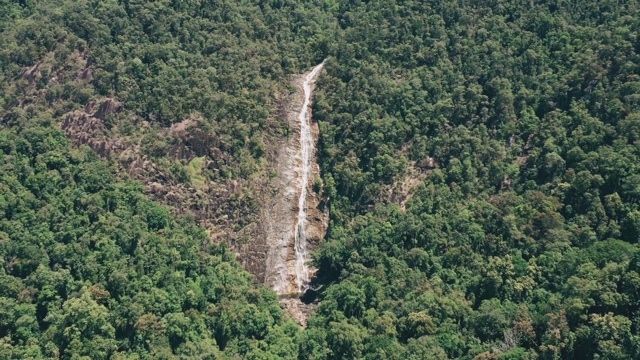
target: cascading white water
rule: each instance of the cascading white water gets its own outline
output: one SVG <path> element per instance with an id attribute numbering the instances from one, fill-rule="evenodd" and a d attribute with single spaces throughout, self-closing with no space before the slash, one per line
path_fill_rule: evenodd
<path id="1" fill-rule="evenodd" d="M 297 220 L 294 233 L 295 239 L 295 252 L 296 262 L 295 266 L 297 287 L 299 292 L 305 292 L 305 287 L 309 280 L 309 269 L 307 265 L 308 255 L 306 232 L 307 215 L 306 210 L 306 204 L 309 181 L 309 175 L 311 172 L 311 161 L 315 149 L 313 136 L 311 130 L 309 111 L 312 93 L 312 84 L 324 65 L 324 61 L 315 67 L 306 77 L 303 85 L 305 100 L 298 117 L 300 125 L 300 155 L 301 161 L 300 168 L 301 172 L 300 179 L 300 195 L 298 203 L 299 208 Z"/>

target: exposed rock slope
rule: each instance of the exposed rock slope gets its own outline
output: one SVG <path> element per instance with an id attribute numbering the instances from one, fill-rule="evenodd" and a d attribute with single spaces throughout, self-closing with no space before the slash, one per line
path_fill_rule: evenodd
<path id="1" fill-rule="evenodd" d="M 301 269 L 307 265 L 299 262 L 306 260 L 306 255 L 299 253 L 311 251 L 306 247 L 312 248 L 324 237 L 327 225 L 327 215 L 321 197 L 311 189 L 312 180 L 319 176 L 319 169 L 316 160 L 315 145 L 318 137 L 318 124 L 309 120 L 311 116 L 310 109 L 306 109 L 302 115 L 300 110 L 309 103 L 305 101 L 305 80 L 310 92 L 314 86 L 313 81 L 321 68 L 321 64 L 316 70 L 295 80 L 294 85 L 297 90 L 291 97 L 286 110 L 286 117 L 290 127 L 290 135 L 281 142 L 276 158 L 276 176 L 269 185 L 271 195 L 266 200 L 261 212 L 261 227 L 265 234 L 268 251 L 266 262 L 266 283 L 271 286 L 281 295 L 300 293 L 301 279 L 307 280 L 308 273 L 300 274 Z M 305 115 L 310 127 L 306 136 L 311 136 L 311 144 L 303 144 L 300 117 Z M 305 228 L 296 233 L 299 225 Z M 305 216 L 300 221 L 299 216 Z M 300 244 L 303 239 L 306 244 Z"/>

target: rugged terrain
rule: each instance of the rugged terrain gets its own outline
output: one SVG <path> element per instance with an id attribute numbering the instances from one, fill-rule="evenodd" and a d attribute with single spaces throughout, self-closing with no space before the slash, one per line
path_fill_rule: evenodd
<path id="1" fill-rule="evenodd" d="M 224 182 L 204 181 L 190 186 L 177 181 L 151 158 L 142 153 L 140 142 L 124 136 L 108 136 L 114 132 L 107 129 L 104 122 L 107 116 L 117 116 L 125 105 L 111 98 L 91 101 L 84 109 L 68 112 L 59 125 L 77 145 L 87 145 L 103 158 L 116 158 L 121 170 L 144 184 L 145 193 L 151 198 L 172 207 L 176 214 L 189 214 L 205 227 L 214 241 L 228 243 L 237 253 L 241 264 L 256 276 L 256 280 L 274 288 L 278 294 L 285 295 L 297 293 L 295 277 L 296 267 L 294 231 L 297 222 L 300 174 L 300 127 L 298 116 L 304 101 L 302 84 L 307 73 L 291 80 L 293 92 L 280 98 L 278 117 L 287 123 L 287 134 L 273 140 L 268 147 L 266 171 L 248 181 L 236 180 Z M 143 121 L 139 122 L 143 131 L 169 139 L 168 158 L 187 166 L 201 158 L 197 170 L 216 170 L 230 158 L 218 148 L 216 136 L 203 130 L 201 119 L 188 118 L 165 129 L 154 129 Z M 315 180 L 320 178 L 318 163 L 313 159 L 307 194 L 307 235 L 311 250 L 325 236 L 328 222 L 328 213 L 321 187 L 313 186 Z M 315 142 L 318 137 L 318 125 L 311 120 L 311 131 Z M 258 204 L 257 209 L 241 202 L 248 198 Z M 238 226 L 238 221 L 243 221 L 244 226 Z"/>
<path id="2" fill-rule="evenodd" d="M 636 359 L 640 351 L 640 4 L 638 0 L 567 1 L 281 0 L 259 1 L 169 1 L 7 0 L 0 9 L 0 359 L 48 358 L 393 359 L 456 359 L 467 360 Z M 329 57 L 314 93 L 313 110 L 321 174 L 301 177 L 292 158 L 305 147 L 289 118 L 300 110 L 300 85 L 291 74 L 300 74 Z M 312 253 L 315 277 L 302 305 L 298 292 L 307 285 L 298 269 L 305 254 L 294 244 L 305 202 L 314 211 L 330 207 L 330 229 Z M 301 181 L 314 198 L 295 197 Z M 315 239 L 322 238 L 323 227 L 311 227 Z M 327 213 L 310 214 L 318 225 Z M 237 257 L 255 276 L 241 270 Z"/>
<path id="3" fill-rule="evenodd" d="M 306 105 L 304 88 L 305 78 L 317 76 L 312 72 L 294 80 L 295 91 L 291 96 L 287 106 L 285 118 L 289 126 L 288 136 L 282 142 L 276 157 L 276 176 L 269 185 L 270 195 L 261 212 L 261 223 L 269 249 L 266 265 L 266 283 L 273 287 L 279 295 L 295 294 L 300 292 L 299 276 L 298 272 L 302 271 L 300 262 L 305 255 L 298 253 L 306 250 L 307 239 L 312 247 L 325 235 L 328 220 L 327 213 L 320 198 L 321 189 L 312 189 L 311 179 L 319 179 L 319 169 L 317 164 L 315 146 L 318 136 L 318 126 L 312 120 L 310 109 L 302 109 Z M 301 116 L 310 126 L 310 139 L 301 140 L 302 135 Z M 298 237 L 306 242 L 296 249 Z M 311 82 L 309 86 L 309 97 L 315 85 Z M 300 233 L 296 233 L 298 226 L 304 226 Z M 304 149 L 301 144 L 305 140 L 309 141 Z M 302 212 L 300 206 L 307 206 Z M 303 215 L 306 219 L 299 219 Z M 305 194 L 307 198 L 301 199 Z"/>

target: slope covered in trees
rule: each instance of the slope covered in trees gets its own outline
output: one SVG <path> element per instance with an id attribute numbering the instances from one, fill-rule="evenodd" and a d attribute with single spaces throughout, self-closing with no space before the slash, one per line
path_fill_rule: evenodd
<path id="1" fill-rule="evenodd" d="M 118 180 L 111 166 L 98 160 L 88 148 L 70 149 L 64 135 L 48 117 L 37 117 L 0 132 L 0 254 L 3 260 L 0 275 L 0 357 L 4 359 L 47 358 L 126 358 L 134 354 L 155 358 L 207 356 L 218 359 L 227 354 L 241 354 L 248 357 L 261 354 L 284 355 L 294 350 L 297 325 L 286 321 L 272 291 L 251 284 L 251 276 L 243 271 L 225 246 L 212 245 L 208 236 L 188 218 L 174 220 L 167 209 L 146 200 L 139 183 Z"/>
<path id="2" fill-rule="evenodd" d="M 636 1 L 423 1 L 419 0 L 351 1 L 73 1 L 6 1 L 0 9 L 0 100 L 2 124 L 0 139 L 0 250 L 2 254 L 0 324 L 2 358 L 141 357 L 220 357 L 326 359 L 635 359 L 640 352 L 640 43 L 640 4 Z M 175 183 L 240 180 L 264 170 L 268 139 L 287 132 L 276 116 L 276 94 L 287 92 L 287 78 L 330 56 L 315 93 L 313 116 L 320 126 L 321 181 L 315 183 L 330 199 L 331 227 L 326 241 L 313 257 L 318 267 L 319 303 L 304 332 L 284 318 L 272 291 L 253 286 L 224 246 L 211 245 L 206 234 L 187 217 L 175 219 L 167 209 L 145 200 L 140 186 L 117 173 L 117 159 L 99 160 L 89 149 L 73 147 L 56 125 L 67 112 L 84 108 L 91 100 L 110 97 L 124 103 L 124 111 L 104 118 L 107 137 L 121 137 L 165 169 Z M 186 168 L 166 157 L 172 141 L 140 126 L 164 129 L 189 117 L 197 117 L 229 160 L 215 171 Z M 242 227 L 243 218 L 231 218 Z"/>
<path id="3" fill-rule="evenodd" d="M 150 202 L 144 196 L 142 186 L 119 173 L 121 160 L 116 152 L 101 151 L 102 161 L 86 145 L 77 149 L 57 126 L 78 110 L 78 124 L 98 124 L 102 139 L 91 139 L 91 132 L 72 139 L 98 150 L 125 146 L 156 163 L 169 183 L 237 180 L 263 168 L 264 137 L 277 135 L 285 128 L 274 120 L 274 92 L 287 90 L 282 78 L 316 61 L 305 48 L 317 25 L 306 18 L 323 19 L 299 6 L 285 6 L 281 10 L 238 2 L 52 1 L 5 1 L 0 6 L 0 217 L 0 339 L 0 358 L 235 358 L 293 357 L 297 352 L 297 325 L 285 319 L 273 291 L 252 284 L 252 277 L 242 270 L 225 244 L 213 245 L 209 236 L 188 216 L 175 219 L 169 209 Z M 174 139 L 160 136 L 167 127 L 189 117 L 198 117 L 203 131 L 215 137 L 215 145 L 227 160 L 216 172 L 175 161 L 167 155 Z M 121 111 L 103 109 L 101 116 L 86 109 L 95 100 L 104 105 L 103 98 L 112 98 L 125 108 Z"/>
<path id="4" fill-rule="evenodd" d="M 4 121 L 20 122 L 22 117 L 49 111 L 56 122 L 69 120 L 65 127 L 74 143 L 87 144 L 101 155 L 119 163 L 121 170 L 156 189 L 153 198 L 194 216 L 210 233 L 221 234 L 223 240 L 246 242 L 248 236 L 254 236 L 251 226 L 260 198 L 259 190 L 270 172 L 265 156 L 272 151 L 273 142 L 288 133 L 287 124 L 278 118 L 279 102 L 292 91 L 287 82 L 289 76 L 299 73 L 322 60 L 327 41 L 324 32 L 333 29 L 320 5 L 289 2 L 264 3 L 227 1 L 7 1 L 0 10 L 0 98 Z M 106 99 L 113 99 L 123 106 L 95 121 L 80 118 L 85 110 L 94 102 L 101 103 Z"/>
<path id="5" fill-rule="evenodd" d="M 315 258 L 326 283 L 320 304 L 304 336 L 301 357 L 342 358 L 591 359 L 633 359 L 640 354 L 639 239 L 640 121 L 640 7 L 636 1 L 497 1 L 358 1 L 342 3 L 337 15 L 341 30 L 317 93 L 314 117 L 320 124 L 324 183 L 331 198 L 331 235 Z M 414 165 L 435 162 L 436 168 L 424 170 L 426 178 L 406 204 L 406 211 L 387 202 L 383 192 L 402 180 Z"/>

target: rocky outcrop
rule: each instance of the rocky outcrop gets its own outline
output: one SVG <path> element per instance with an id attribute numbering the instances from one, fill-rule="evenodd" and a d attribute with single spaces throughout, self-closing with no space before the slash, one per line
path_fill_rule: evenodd
<path id="1" fill-rule="evenodd" d="M 78 110 L 70 112 L 65 115 L 64 120 L 59 125 L 74 142 L 87 145 L 94 151 L 103 157 L 108 157 L 111 153 L 120 151 L 125 148 L 124 144 L 118 139 L 109 138 L 108 133 L 105 128 L 103 120 L 107 115 L 114 114 L 122 109 L 122 104 L 112 99 L 106 99 L 99 101 L 93 101 L 86 106 L 84 110 Z"/>
<path id="2" fill-rule="evenodd" d="M 42 61 L 38 62 L 32 66 L 27 67 L 23 68 L 23 69 L 21 73 L 21 77 L 28 80 L 30 84 L 32 84 L 38 82 L 42 76 L 40 69 L 41 65 L 42 65 Z"/>
<path id="3" fill-rule="evenodd" d="M 123 104 L 111 98 L 106 98 L 108 99 L 90 101 L 90 103 L 85 106 L 85 112 L 92 114 L 93 117 L 104 121 L 108 115 L 114 114 L 120 112 L 123 108 Z"/>
<path id="4" fill-rule="evenodd" d="M 307 320 L 311 314 L 311 313 L 317 304 L 306 304 L 302 302 L 297 298 L 290 298 L 284 297 L 279 300 L 280 304 L 286 308 L 289 316 L 300 325 L 305 328 L 307 324 Z"/>
<path id="5" fill-rule="evenodd" d="M 86 68 L 78 75 L 77 80 L 79 80 L 85 83 L 91 83 L 89 82 L 93 81 L 93 72 L 90 68 Z"/>
<path id="6" fill-rule="evenodd" d="M 192 186 L 175 181 L 171 175 L 142 153 L 135 140 L 116 137 L 105 127 L 105 121 L 109 116 L 116 115 L 124 109 L 124 104 L 111 98 L 91 101 L 81 110 L 77 110 L 67 113 L 59 124 L 74 143 L 87 145 L 99 155 L 116 159 L 121 170 L 132 178 L 141 182 L 145 188 L 145 192 L 151 199 L 170 206 L 178 214 L 191 214 L 199 224 L 207 229 L 213 240 L 226 241 L 233 245 L 237 243 L 236 239 L 243 237 L 260 238 L 254 232 L 256 227 L 249 224 L 254 217 L 249 206 L 251 202 L 247 197 L 246 184 L 236 180 L 229 179 L 215 183 L 207 182 L 201 186 Z M 167 155 L 170 159 L 187 163 L 196 157 L 205 157 L 202 168 L 215 170 L 228 163 L 230 156 L 220 149 L 217 137 L 202 130 L 203 126 L 201 119 L 191 118 L 178 123 L 167 129 L 155 130 L 141 122 L 144 131 L 157 131 L 171 143 Z M 251 271 L 263 281 L 264 269 L 258 266 L 258 256 L 244 260 Z M 250 250 L 258 254 L 267 252 L 257 244 Z M 238 224 L 244 225 L 238 229 Z"/>
<path id="7" fill-rule="evenodd" d="M 423 159 L 415 163 L 418 168 L 429 170 L 437 167 L 437 163 L 433 157 L 427 157 Z"/>
<path id="8" fill-rule="evenodd" d="M 57 85 L 68 83 L 71 80 L 75 81 L 79 87 L 86 87 L 93 79 L 93 71 L 88 67 L 87 60 L 87 54 L 78 51 L 74 51 L 67 54 L 67 59 L 63 62 L 56 58 L 54 51 L 44 54 L 31 65 L 23 68 L 20 74 L 20 78 L 26 80 L 26 86 L 21 86 L 21 96 L 16 99 L 9 105 L 12 107 L 19 107 L 26 109 L 35 104 L 39 106 L 46 104 L 49 108 L 58 110 L 56 107 L 63 104 L 55 99 L 59 97 L 58 93 L 52 98 L 48 97 L 50 91 Z"/>
<path id="9" fill-rule="evenodd" d="M 152 161 L 138 153 L 134 147 L 122 152 L 119 157 L 121 169 L 131 177 L 143 183 L 147 195 L 153 200 L 170 206 L 178 214 L 190 214 L 198 224 L 206 229 L 213 241 L 219 242 L 223 241 L 228 243 L 234 248 L 242 247 L 236 240 L 244 237 L 260 239 L 257 234 L 252 233 L 255 227 L 249 226 L 254 217 L 249 206 L 250 201 L 247 197 L 246 185 L 237 180 L 228 179 L 223 182 L 210 182 L 198 187 L 176 182 Z M 264 270 L 251 263 L 249 256 L 240 260 L 246 265 L 248 270 L 255 274 L 258 278 L 262 278 Z M 260 247 L 253 246 L 251 251 L 260 252 Z"/>
<path id="10" fill-rule="evenodd" d="M 428 157 L 426 158 L 411 164 L 403 176 L 392 184 L 384 186 L 377 201 L 378 201 L 384 204 L 398 204 L 401 210 L 405 212 L 406 205 L 413 195 L 416 189 L 421 185 L 432 170 L 438 166 L 434 158 Z"/>
<path id="11" fill-rule="evenodd" d="M 173 142 L 168 151 L 168 156 L 175 160 L 180 160 L 189 161 L 196 157 L 206 156 L 208 158 L 206 167 L 210 169 L 217 169 L 228 162 L 229 156 L 220 149 L 220 141 L 215 135 L 203 130 L 203 124 L 201 119 L 193 118 L 189 118 L 173 125 L 164 131 L 164 135 L 168 136 Z"/>
<path id="12" fill-rule="evenodd" d="M 65 113 L 58 124 L 76 145 L 86 145 L 102 157 L 109 158 L 116 162 L 121 172 L 142 183 L 149 198 L 172 208 L 177 215 L 188 214 L 204 227 L 214 242 L 225 242 L 247 253 L 240 260 L 256 277 L 257 281 L 264 281 L 265 258 L 267 251 L 262 233 L 258 231 L 256 197 L 262 196 L 268 174 L 257 174 L 258 181 L 251 179 L 228 179 L 224 176 L 212 182 L 210 175 L 226 167 L 234 167 L 233 159 L 213 131 L 209 130 L 205 121 L 196 117 L 190 118 L 164 129 L 155 128 L 144 120 L 129 113 L 125 114 L 125 105 L 113 97 L 90 101 L 84 108 Z M 87 53 L 77 52 L 70 53 L 64 64 L 60 64 L 51 51 L 21 70 L 22 97 L 7 105 L 27 110 L 33 105 L 42 106 L 46 103 L 53 112 L 64 111 L 65 103 L 57 101 L 47 102 L 47 95 L 56 85 L 74 82 L 78 88 L 88 88 L 96 73 L 89 67 Z M 186 165 L 196 157 L 203 157 L 200 168 L 202 172 L 197 186 L 179 183 L 167 167 L 167 161 L 161 167 L 149 156 L 145 156 L 143 138 L 147 135 L 165 146 L 159 155 Z M 119 130 L 122 125 L 131 126 L 132 122 L 137 127 L 131 136 Z"/>

